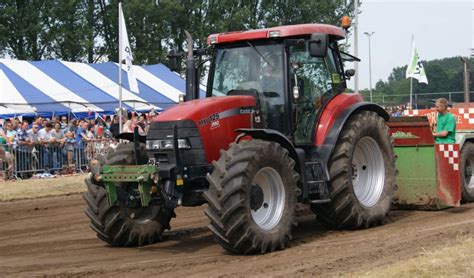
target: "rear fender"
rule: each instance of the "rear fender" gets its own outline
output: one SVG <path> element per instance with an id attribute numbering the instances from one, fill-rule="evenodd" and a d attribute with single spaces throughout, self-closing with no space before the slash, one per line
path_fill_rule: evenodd
<path id="1" fill-rule="evenodd" d="M 343 111 L 334 122 L 327 135 L 324 139 L 324 143 L 316 147 L 316 153 L 317 157 L 321 160 L 324 166 L 323 168 L 327 177 L 329 177 L 328 168 L 327 168 L 332 152 L 333 152 L 338 139 L 343 128 L 348 119 L 353 115 L 361 111 L 365 111 L 366 110 L 375 112 L 382 117 L 386 121 L 388 121 L 389 117 L 388 113 L 384 109 L 378 105 L 372 103 L 364 102 L 359 102 L 350 106 Z"/>

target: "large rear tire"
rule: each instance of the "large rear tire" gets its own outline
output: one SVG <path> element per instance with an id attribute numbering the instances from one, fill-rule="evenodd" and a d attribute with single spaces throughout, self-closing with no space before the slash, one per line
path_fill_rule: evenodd
<path id="1" fill-rule="evenodd" d="M 462 202 L 474 202 L 474 177 L 472 176 L 474 168 L 474 144 L 470 143 L 471 142 L 466 142 L 463 147 L 461 151 L 461 184 Z"/>
<path id="2" fill-rule="evenodd" d="M 342 130 L 328 165 L 330 177 L 329 190 L 331 203 L 313 205 L 312 209 L 317 215 L 317 219 L 329 228 L 346 229 L 366 228 L 380 224 L 389 212 L 395 183 L 395 158 L 393 150 L 393 141 L 383 119 L 375 113 L 370 111 L 365 111 L 351 116 Z"/>
<path id="3" fill-rule="evenodd" d="M 288 151 L 276 143 L 254 139 L 249 141 L 243 141 L 237 144 L 231 144 L 229 151 L 221 151 L 221 156 L 219 160 L 213 162 L 214 168 L 212 175 L 208 175 L 209 189 L 204 195 L 208 203 L 208 208 L 204 211 L 210 220 L 209 227 L 213 234 L 216 241 L 228 251 L 241 254 L 262 253 L 271 252 L 278 249 L 284 249 L 290 240 L 292 227 L 296 225 L 294 214 L 297 196 L 296 195 L 298 175 L 294 169 L 295 163 L 288 155 Z"/>
<path id="4" fill-rule="evenodd" d="M 135 165 L 135 160 L 134 147 L 132 143 L 121 144 L 115 149 L 110 149 L 106 156 L 99 159 L 91 168 L 91 177 L 86 178 L 87 191 L 83 196 L 86 202 L 85 214 L 91 219 L 90 227 L 97 233 L 97 237 L 107 243 L 113 246 L 140 246 L 154 243 L 161 240 L 163 231 L 170 228 L 169 223 L 171 218 L 175 216 L 173 210 L 167 209 L 163 209 L 159 206 L 153 205 L 143 208 L 130 208 L 125 205 L 124 197 L 125 199 L 131 190 L 136 190 L 136 183 L 122 183 L 117 186 L 117 193 L 119 200 L 115 205 L 110 206 L 107 199 L 104 184 L 95 180 L 94 176 L 102 169 L 103 165 Z M 145 164 L 148 160 L 144 144 L 141 144 L 138 159 L 138 164 Z"/>

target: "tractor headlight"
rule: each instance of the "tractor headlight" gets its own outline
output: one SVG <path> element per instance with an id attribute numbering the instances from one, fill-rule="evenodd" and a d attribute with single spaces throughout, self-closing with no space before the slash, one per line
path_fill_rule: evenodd
<path id="1" fill-rule="evenodd" d="M 146 143 L 146 147 L 151 150 L 156 149 L 169 150 L 174 148 L 174 140 L 170 139 L 172 140 L 147 140 Z M 178 139 L 178 148 L 181 149 L 189 149 L 192 147 L 191 146 L 188 139 L 186 138 L 182 138 L 184 139 Z"/>

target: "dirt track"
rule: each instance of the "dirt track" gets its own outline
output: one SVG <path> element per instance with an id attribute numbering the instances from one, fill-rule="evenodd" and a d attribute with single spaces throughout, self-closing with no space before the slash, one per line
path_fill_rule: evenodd
<path id="1" fill-rule="evenodd" d="M 283 276 L 336 275 L 368 270 L 416 256 L 425 250 L 430 251 L 457 241 L 458 237 L 474 231 L 474 203 L 462 207 L 435 212 L 407 211 L 393 211 L 386 225 L 368 230 L 354 231 L 329 231 L 323 228 L 310 216 L 305 217 L 295 231 L 291 247 L 283 251 L 257 256 L 236 256 L 225 252 L 219 245 L 215 244 L 210 233 L 207 229 L 207 219 L 203 216 L 203 207 L 191 208 L 178 208 L 177 213 L 178 217 L 172 221 L 173 230 L 166 233 L 165 242 L 139 248 L 111 248 L 103 244 L 88 227 L 88 220 L 83 213 L 84 203 L 80 195 L 40 199 L 7 203 L 0 203 L 0 276 L 51 275 L 67 276 L 114 275 L 141 276 L 160 275 L 172 277 L 185 276 L 220 276 L 279 275 Z"/>

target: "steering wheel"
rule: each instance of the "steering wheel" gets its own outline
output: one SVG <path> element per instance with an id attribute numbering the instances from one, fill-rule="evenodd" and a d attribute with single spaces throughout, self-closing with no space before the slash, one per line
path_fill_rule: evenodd
<path id="1" fill-rule="evenodd" d="M 280 97 L 280 96 L 281 95 L 276 92 L 270 91 L 268 92 L 263 92 L 264 96 L 267 97 L 271 98 Z"/>

